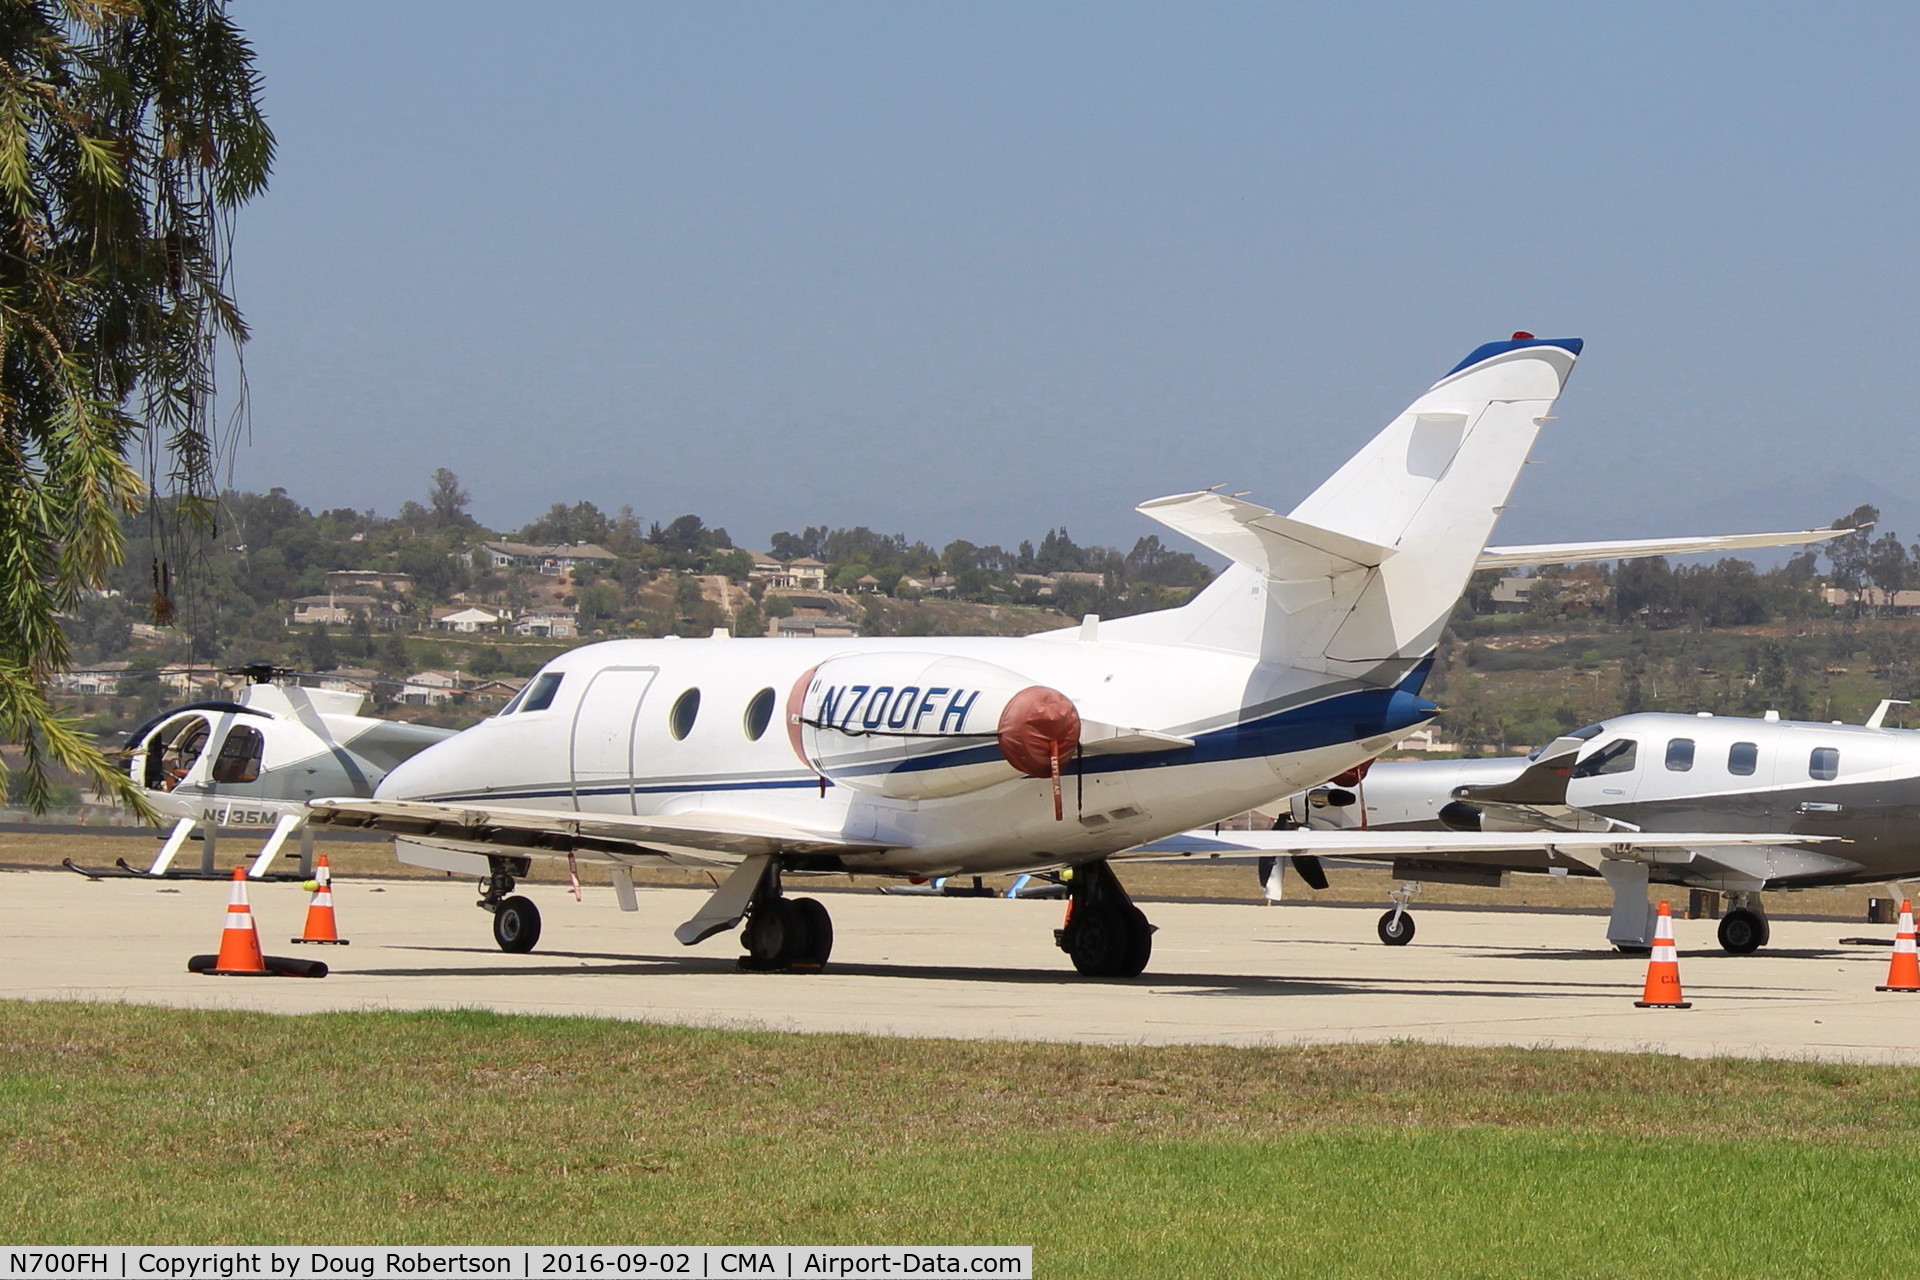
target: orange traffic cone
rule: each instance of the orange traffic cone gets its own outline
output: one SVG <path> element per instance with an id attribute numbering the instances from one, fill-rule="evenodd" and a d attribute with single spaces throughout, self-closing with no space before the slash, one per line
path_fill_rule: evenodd
<path id="1" fill-rule="evenodd" d="M 1663 900 L 1658 904 L 1655 934 L 1642 999 L 1635 1004 L 1640 1008 L 1690 1008 L 1692 1003 L 1683 1000 L 1674 939 L 1670 904 Z"/>
<path id="2" fill-rule="evenodd" d="M 221 976 L 268 976 L 270 972 L 266 965 L 247 898 L 245 868 L 235 867 L 232 878 L 229 903 L 219 951 L 212 967 L 200 971 Z"/>
<path id="3" fill-rule="evenodd" d="M 1895 943 L 1886 984 L 1877 986 L 1877 991 L 1920 992 L 1920 954 L 1916 948 L 1916 933 L 1911 901 L 1903 899 Z"/>
<path id="4" fill-rule="evenodd" d="M 291 939 L 293 943 L 347 945 L 349 941 L 338 937 L 330 887 L 330 870 L 327 854 L 319 854 L 315 870 L 315 879 L 311 884 L 313 895 L 308 908 L 302 936 Z"/>

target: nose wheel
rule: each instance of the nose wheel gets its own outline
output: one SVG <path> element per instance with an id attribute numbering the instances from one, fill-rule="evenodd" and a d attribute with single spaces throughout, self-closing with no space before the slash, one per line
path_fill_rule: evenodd
<path id="1" fill-rule="evenodd" d="M 1418 893 L 1421 887 L 1418 882 L 1405 882 L 1388 895 L 1394 906 L 1380 917 L 1377 927 L 1377 935 L 1382 943 L 1389 946 L 1405 946 L 1413 940 L 1416 932 L 1415 922 L 1408 908 L 1411 901 Z"/>

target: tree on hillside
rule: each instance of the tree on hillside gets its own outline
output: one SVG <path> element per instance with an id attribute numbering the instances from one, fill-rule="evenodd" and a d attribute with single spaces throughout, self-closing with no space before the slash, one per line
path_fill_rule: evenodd
<path id="1" fill-rule="evenodd" d="M 1844 589 L 1856 589 L 1864 585 L 1872 552 L 1872 527 L 1879 519 L 1878 508 L 1864 503 L 1848 515 L 1835 520 L 1830 528 L 1853 530 L 1822 545 L 1828 561 L 1833 585 Z"/>
<path id="2" fill-rule="evenodd" d="M 54 617 L 122 560 L 121 516 L 153 489 L 169 488 L 184 499 L 169 506 L 191 527 L 212 527 L 218 445 L 213 418 L 216 350 L 223 339 L 237 350 L 247 331 L 227 288 L 231 215 L 266 185 L 274 142 L 262 116 L 251 50 L 219 0 L 7 0 L 0 11 L 0 412 L 0 733 L 21 747 L 19 794 L 33 808 L 46 806 L 51 763 L 79 772 L 97 789 L 139 806 L 139 791 L 47 700 L 47 679 L 70 660 L 67 642 Z M 172 616 L 174 545 L 160 537 L 152 561 L 153 613 L 162 622 Z"/>
<path id="3" fill-rule="evenodd" d="M 429 499 L 435 525 L 441 529 L 476 528 L 476 522 L 465 511 L 471 500 L 469 493 L 461 486 L 457 475 L 448 468 L 443 467 L 435 470 Z"/>

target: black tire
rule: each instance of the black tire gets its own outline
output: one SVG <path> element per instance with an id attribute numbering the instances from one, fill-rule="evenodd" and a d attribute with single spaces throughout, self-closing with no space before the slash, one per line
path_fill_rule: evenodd
<path id="1" fill-rule="evenodd" d="M 537 906 L 525 896 L 511 896 L 501 902 L 493 915 L 493 935 L 500 949 L 509 953 L 527 953 L 532 951 L 538 942 L 541 931 L 541 918 Z"/>
<path id="2" fill-rule="evenodd" d="M 1136 977 L 1144 971 L 1151 959 L 1153 927 L 1138 908 L 1130 906 L 1125 913 L 1129 935 L 1127 952 L 1123 963 L 1114 975 L 1118 977 Z"/>
<path id="3" fill-rule="evenodd" d="M 809 898 L 792 899 L 790 906 L 794 915 L 803 925 L 807 940 L 804 952 L 792 963 L 815 967 L 824 967 L 830 957 L 834 940 L 833 926 L 827 907 L 817 900 Z"/>
<path id="4" fill-rule="evenodd" d="M 1728 912 L 1721 920 L 1718 929 L 1718 940 L 1722 948 L 1730 954 L 1741 955 L 1752 954 L 1766 944 L 1770 934 L 1765 917 L 1743 908 Z"/>
<path id="5" fill-rule="evenodd" d="M 783 898 L 774 898 L 756 905 L 749 916 L 742 938 L 748 952 L 745 964 L 752 969 L 766 971 L 785 969 L 803 961 L 809 952 L 813 936 L 810 914 L 794 901 Z"/>
<path id="6" fill-rule="evenodd" d="M 1416 932 L 1416 925 L 1410 913 L 1390 910 L 1382 915 L 1377 926 L 1377 934 L 1383 944 L 1391 946 L 1404 946 L 1411 942 Z"/>
<path id="7" fill-rule="evenodd" d="M 1124 965 L 1129 955 L 1129 937 L 1118 912 L 1088 908 L 1076 910 L 1067 940 L 1069 955 L 1078 973 L 1091 977 L 1115 976 Z"/>

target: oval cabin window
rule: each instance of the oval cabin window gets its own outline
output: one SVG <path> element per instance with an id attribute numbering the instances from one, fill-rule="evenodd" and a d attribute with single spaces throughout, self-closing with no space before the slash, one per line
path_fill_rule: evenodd
<path id="1" fill-rule="evenodd" d="M 1833 747 L 1814 748 L 1810 754 L 1809 775 L 1814 780 L 1832 780 L 1837 777 L 1838 769 L 1839 751 Z"/>
<path id="2" fill-rule="evenodd" d="M 694 725 L 699 711 L 701 696 L 698 688 L 692 688 L 683 692 L 675 701 L 670 712 L 669 721 L 669 728 L 672 735 L 676 740 L 682 740 L 687 737 Z"/>
<path id="3" fill-rule="evenodd" d="M 776 698 L 773 688 L 764 688 L 753 697 L 746 709 L 742 727 L 748 740 L 758 741 L 766 732 L 771 722 Z"/>

